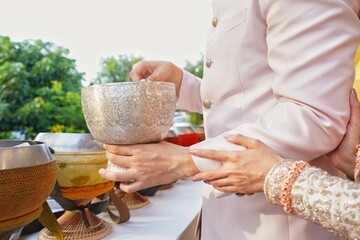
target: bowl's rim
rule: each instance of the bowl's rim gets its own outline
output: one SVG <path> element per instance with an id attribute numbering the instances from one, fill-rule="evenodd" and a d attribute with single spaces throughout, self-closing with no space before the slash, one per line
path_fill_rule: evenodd
<path id="1" fill-rule="evenodd" d="M 105 149 L 104 151 L 96 151 L 92 152 L 88 151 L 84 152 L 67 152 L 59 151 L 54 153 L 53 155 L 80 155 L 101 155 L 106 154 L 106 153 Z"/>
<path id="2" fill-rule="evenodd" d="M 96 84 L 88 86 L 85 86 L 81 89 L 98 88 L 110 86 L 123 85 L 151 85 L 153 84 L 166 85 L 175 87 L 175 84 L 171 82 L 155 81 L 141 81 L 137 82 L 120 82 L 108 83 Z"/>
<path id="3" fill-rule="evenodd" d="M 10 146 L 5 146 L 0 148 L 0 170 L 6 170 L 10 169 L 28 167 L 40 165 L 48 163 L 54 161 L 54 159 L 48 147 L 45 143 L 41 141 L 27 140 L 0 140 L 0 142 Z M 28 143 L 30 146 L 16 146 L 22 143 Z M 28 159 L 32 159 L 31 161 Z"/>
<path id="4" fill-rule="evenodd" d="M 59 133 L 41 132 L 36 135 L 35 140 L 42 141 L 48 146 L 53 149 L 56 154 L 61 152 L 66 153 L 85 152 L 98 152 L 105 151 L 103 147 L 102 148 L 102 143 L 98 141 L 94 138 L 92 134 L 88 133 Z"/>
<path id="5" fill-rule="evenodd" d="M 6 149 L 11 148 L 16 146 L 22 148 L 23 147 L 27 147 L 39 145 L 46 145 L 45 142 L 36 140 L 25 140 L 7 139 L 0 139 L 0 143 L 7 143 L 12 145 L 1 147 L 0 145 L 0 149 Z M 26 146 L 17 146 L 24 143 L 28 143 L 30 145 Z"/>
<path id="6" fill-rule="evenodd" d="M 38 141 L 39 137 L 48 136 L 52 136 L 50 137 L 57 136 L 64 136 L 68 137 L 77 136 L 87 136 L 91 137 L 91 133 L 81 133 L 73 132 L 69 133 L 65 132 L 40 132 L 34 137 L 36 138 L 32 141 Z M 42 141 L 40 140 L 40 142 L 44 142 Z"/>

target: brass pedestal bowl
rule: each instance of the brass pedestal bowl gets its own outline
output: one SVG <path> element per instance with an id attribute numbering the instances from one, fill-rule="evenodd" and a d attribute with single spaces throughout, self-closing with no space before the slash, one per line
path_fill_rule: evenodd
<path id="1" fill-rule="evenodd" d="M 67 210 L 58 220 L 63 232 L 65 239 L 100 239 L 106 236 L 112 232 L 111 224 L 102 220 L 89 210 L 88 206 L 95 197 L 108 192 L 113 188 L 114 182 L 101 178 L 97 171 L 101 168 L 106 168 L 108 162 L 102 144 L 96 141 L 91 134 L 59 133 L 39 133 L 35 139 L 43 141 L 54 150 L 54 158 L 56 162 L 58 175 L 57 182 L 63 198 L 73 201 L 78 208 L 75 210 Z M 55 239 L 55 237 L 48 229 L 43 229 L 39 235 L 39 239 Z"/>
<path id="2" fill-rule="evenodd" d="M 39 217 L 42 211 L 42 206 L 52 191 L 56 181 L 56 165 L 47 146 L 43 142 L 29 141 L 21 141 L 1 140 L 0 143 L 0 230 L 0 239 L 5 239 L 10 236 L 13 231 L 26 225 Z"/>

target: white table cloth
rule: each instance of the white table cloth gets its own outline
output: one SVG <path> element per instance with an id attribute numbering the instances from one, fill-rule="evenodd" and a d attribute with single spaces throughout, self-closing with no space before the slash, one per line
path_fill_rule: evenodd
<path id="1" fill-rule="evenodd" d="M 193 182 L 190 180 L 181 180 L 176 182 L 173 187 L 167 190 L 158 191 L 155 196 L 149 197 L 150 203 L 140 209 L 130 210 L 131 217 L 127 223 L 117 224 L 112 223 L 113 231 L 111 234 L 104 238 L 104 240 L 117 240 L 121 239 L 134 240 L 161 240 L 184 239 L 184 233 L 195 226 L 192 226 L 196 223 L 195 219 L 200 210 L 202 201 L 202 182 Z M 20 239 L 25 240 L 36 240 L 38 234 L 37 233 L 21 237 Z M 111 222 L 110 218 L 104 213 L 98 215 L 105 220 Z"/>

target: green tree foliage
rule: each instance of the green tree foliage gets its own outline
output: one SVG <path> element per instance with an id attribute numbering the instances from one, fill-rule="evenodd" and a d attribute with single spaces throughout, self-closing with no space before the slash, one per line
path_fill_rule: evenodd
<path id="1" fill-rule="evenodd" d="M 185 65 L 184 69 L 196 76 L 200 78 L 204 77 L 203 76 L 203 69 L 204 65 L 203 58 L 202 58 L 194 63 L 192 63 L 188 61 L 186 61 L 186 65 Z M 193 125 L 198 125 L 202 124 L 203 120 L 203 118 L 202 114 L 196 113 L 190 112 L 192 113 L 188 113 L 190 116 L 190 123 Z"/>
<path id="2" fill-rule="evenodd" d="M 196 61 L 195 63 L 191 63 L 190 61 L 186 61 L 186 63 L 184 69 L 196 76 L 200 78 L 204 77 L 203 76 L 203 70 L 204 64 L 203 57 L 201 57 L 201 59 Z"/>
<path id="3" fill-rule="evenodd" d="M 0 36 L 0 132 L 2 132 L 2 136 L 8 136 L 8 132 L 13 130 L 26 129 L 29 139 L 39 132 L 56 131 L 72 132 L 73 131 L 83 132 L 88 130 L 82 115 L 80 95 L 81 85 L 83 73 L 79 73 L 76 69 L 75 60 L 68 58 L 69 51 L 66 49 L 47 42 L 39 40 L 27 40 L 20 42 L 14 42 L 8 37 Z"/>
<path id="4" fill-rule="evenodd" d="M 90 83 L 93 84 L 109 83 L 118 82 L 130 82 L 131 80 L 129 74 L 132 69 L 132 66 L 139 61 L 143 59 L 143 58 L 139 56 L 134 56 L 120 55 L 117 57 L 113 57 L 115 56 L 108 57 L 101 60 L 101 71 L 97 73 L 97 78 L 93 81 Z"/>

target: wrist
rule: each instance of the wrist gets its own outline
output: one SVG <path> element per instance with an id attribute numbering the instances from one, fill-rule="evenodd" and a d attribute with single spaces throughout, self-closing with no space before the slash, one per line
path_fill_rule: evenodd
<path id="1" fill-rule="evenodd" d="M 259 171 L 261 172 L 262 184 L 260 187 L 261 187 L 261 191 L 264 191 L 266 178 L 272 169 L 275 169 L 275 165 L 276 166 L 280 164 L 285 161 L 287 160 L 283 158 L 279 155 L 274 155 L 276 156 L 270 156 L 272 157 L 266 160 L 268 161 L 264 161 L 264 169 L 263 171 Z"/>
<path id="2" fill-rule="evenodd" d="M 184 160 L 184 173 L 185 177 L 191 177 L 195 175 L 200 172 L 198 168 L 196 166 L 193 160 L 192 156 L 189 152 L 189 150 L 187 147 L 187 152 L 185 157 Z"/>
<path id="3" fill-rule="evenodd" d="M 288 169 L 288 175 L 286 176 L 282 186 L 281 187 L 281 197 L 280 202 L 281 206 L 283 206 L 285 212 L 289 214 L 294 214 L 295 212 L 292 207 L 292 194 L 291 196 L 292 187 L 295 181 L 299 175 L 305 167 L 309 166 L 309 163 L 308 163 L 304 161 L 293 161 L 293 163 Z"/>
<path id="4" fill-rule="evenodd" d="M 290 160 L 286 160 L 279 162 L 271 168 L 267 175 L 266 174 L 264 185 L 264 193 L 266 197 L 267 200 L 272 204 L 276 205 L 280 205 L 281 197 L 281 187 L 283 184 L 284 178 L 288 173 L 288 169 L 290 165 L 291 167 L 292 161 Z"/>
<path id="5" fill-rule="evenodd" d="M 191 177 L 200 172 L 197 168 L 187 147 L 180 147 L 183 148 L 182 153 L 183 154 L 175 155 L 177 156 L 173 159 L 175 163 L 174 165 L 173 163 L 173 171 L 176 175 L 176 179 L 180 179 L 184 178 Z"/>
<path id="6" fill-rule="evenodd" d="M 266 177 L 264 187 L 264 192 L 266 197 L 269 202 L 275 205 L 280 205 L 284 208 L 285 212 L 292 214 L 294 211 L 292 208 L 292 196 L 291 194 L 292 186 L 299 175 L 305 167 L 309 166 L 308 162 L 303 161 L 285 160 L 277 164 L 271 169 Z"/>
<path id="7" fill-rule="evenodd" d="M 183 70 L 174 64 L 172 62 L 172 74 L 175 86 L 176 86 L 176 96 L 179 97 L 179 94 L 182 80 L 183 76 Z"/>

